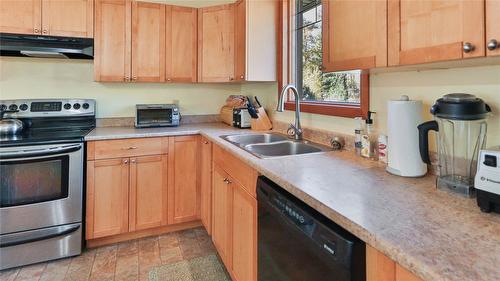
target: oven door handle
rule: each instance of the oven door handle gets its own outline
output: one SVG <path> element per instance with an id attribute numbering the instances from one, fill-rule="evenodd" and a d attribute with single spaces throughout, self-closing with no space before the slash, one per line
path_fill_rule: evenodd
<path id="1" fill-rule="evenodd" d="M 70 145 L 53 147 L 41 149 L 26 150 L 16 151 L 9 151 L 1 152 L 0 155 L 1 160 L 5 160 L 21 158 L 32 157 L 48 156 L 53 155 L 72 152 L 80 150 L 82 148 L 82 144 L 77 144 L 75 145 Z"/>
<path id="2" fill-rule="evenodd" d="M 80 228 L 80 224 L 75 224 L 71 225 L 54 227 L 48 229 L 44 229 L 32 231 L 28 233 L 19 233 L 3 235 L 0 236 L 0 248 L 10 247 L 13 246 L 45 240 L 61 236 L 64 236 L 76 231 Z"/>

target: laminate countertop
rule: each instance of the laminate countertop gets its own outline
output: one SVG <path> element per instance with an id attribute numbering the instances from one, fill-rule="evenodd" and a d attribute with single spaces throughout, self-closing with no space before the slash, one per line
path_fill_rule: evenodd
<path id="1" fill-rule="evenodd" d="M 463 281 L 500 280 L 500 215 L 481 213 L 474 200 L 436 189 L 434 176 L 419 178 L 403 178 L 388 174 L 380 163 L 359 158 L 349 151 L 260 159 L 224 140 L 219 136 L 238 133 L 253 133 L 249 130 L 240 130 L 218 123 L 194 124 L 173 128 L 142 129 L 128 128 L 97 128 L 87 136 L 86 140 L 95 140 L 201 134 L 242 160 L 298 198 L 415 274 L 425 280 L 452 280 Z"/>

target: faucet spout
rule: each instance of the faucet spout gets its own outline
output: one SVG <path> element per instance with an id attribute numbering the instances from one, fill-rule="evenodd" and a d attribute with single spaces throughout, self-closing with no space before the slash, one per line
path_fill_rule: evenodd
<path id="1" fill-rule="evenodd" d="M 294 85 L 290 84 L 284 86 L 279 96 L 278 104 L 276 109 L 279 113 L 284 111 L 285 96 L 290 89 L 293 92 L 295 101 L 295 123 L 294 125 L 290 125 L 290 129 L 288 130 L 293 130 L 294 134 L 294 139 L 297 140 L 302 140 L 302 131 L 300 121 L 300 97 L 297 89 Z"/>

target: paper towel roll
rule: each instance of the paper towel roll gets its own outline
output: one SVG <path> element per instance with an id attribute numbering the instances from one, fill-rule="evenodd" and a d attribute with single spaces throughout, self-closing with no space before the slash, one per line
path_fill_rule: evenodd
<path id="1" fill-rule="evenodd" d="M 393 174 L 406 177 L 418 177 L 427 174 L 427 165 L 421 159 L 419 151 L 419 139 L 417 126 L 422 123 L 422 101 L 411 100 L 406 96 L 402 96 L 400 100 L 394 100 L 388 101 L 387 134 L 388 132 L 388 164 L 387 171 Z"/>

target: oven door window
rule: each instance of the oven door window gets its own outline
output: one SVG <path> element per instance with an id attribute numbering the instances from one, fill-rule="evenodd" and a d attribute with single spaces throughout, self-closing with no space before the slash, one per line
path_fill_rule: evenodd
<path id="1" fill-rule="evenodd" d="M 167 124 L 172 123 L 172 109 L 140 109 L 142 110 L 138 110 L 137 115 L 138 113 L 138 118 L 137 118 L 139 123 L 160 124 Z"/>
<path id="2" fill-rule="evenodd" d="M 0 172 L 1 176 L 0 185 L 0 207 L 10 207 L 61 199 L 68 197 L 69 179 L 69 155 L 48 158 L 0 162 Z"/>

